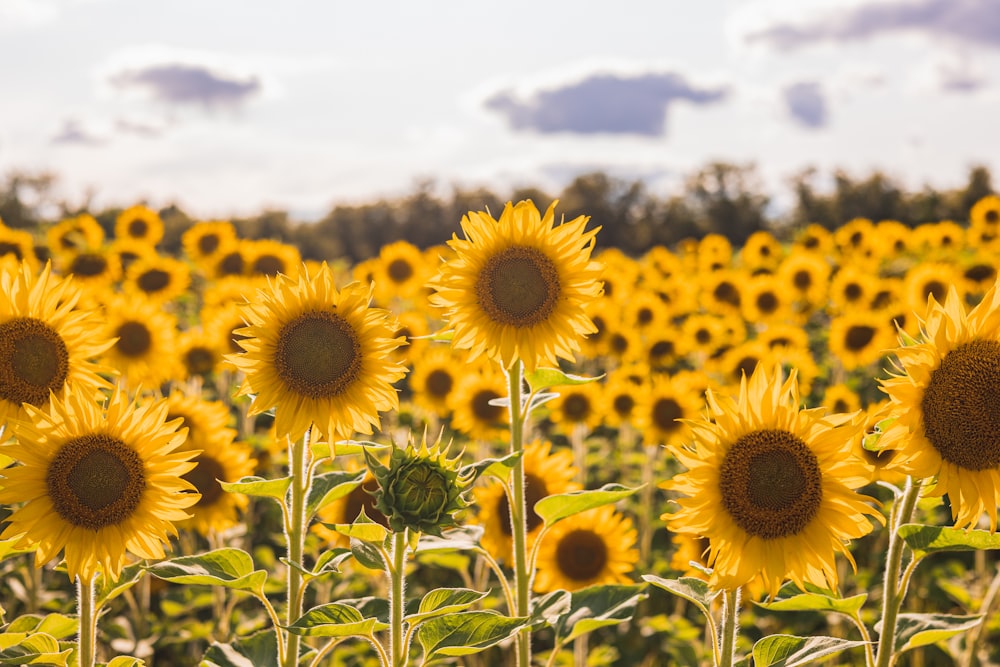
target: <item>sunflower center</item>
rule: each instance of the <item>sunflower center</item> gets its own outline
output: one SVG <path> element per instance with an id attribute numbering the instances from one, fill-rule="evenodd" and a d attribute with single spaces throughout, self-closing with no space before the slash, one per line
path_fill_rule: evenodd
<path id="1" fill-rule="evenodd" d="M 584 422 L 591 413 L 591 406 L 590 402 L 586 396 L 579 394 L 571 394 L 565 398 L 562 407 L 563 412 L 568 421 L 573 422 Z"/>
<path id="2" fill-rule="evenodd" d="M 542 524 L 542 520 L 534 510 L 534 505 L 541 500 L 549 495 L 549 491 L 543 478 L 531 472 L 525 472 L 525 502 L 527 509 L 526 525 L 529 533 Z M 503 492 L 498 500 L 497 510 L 499 526 L 504 535 L 511 537 L 512 533 L 510 510 L 507 494 Z"/>
<path id="3" fill-rule="evenodd" d="M 257 274 L 271 276 L 275 276 L 285 270 L 284 262 L 279 258 L 273 255 L 263 255 L 255 259 L 252 267 L 252 271 Z"/>
<path id="4" fill-rule="evenodd" d="M 145 238 L 149 228 L 146 222 L 140 219 L 137 219 L 130 222 L 128 226 L 128 235 L 134 238 L 139 239 Z"/>
<path id="5" fill-rule="evenodd" d="M 224 276 L 242 275 L 245 263 L 242 254 L 237 251 L 226 254 L 220 261 L 218 267 L 219 273 Z"/>
<path id="6" fill-rule="evenodd" d="M 845 337 L 845 343 L 848 350 L 855 351 L 864 350 L 871 342 L 875 335 L 876 331 L 875 327 L 868 325 L 853 325 L 849 327 Z"/>
<path id="7" fill-rule="evenodd" d="M 475 393 L 471 402 L 472 411 L 477 420 L 490 424 L 499 422 L 505 410 L 502 406 L 492 405 L 489 402 L 502 397 L 491 389 L 485 389 Z"/>
<path id="8" fill-rule="evenodd" d="M 429 373 L 426 379 L 425 386 L 428 393 L 437 398 L 446 398 L 450 393 L 454 384 L 454 379 L 451 373 L 442 369 L 435 369 Z"/>
<path id="9" fill-rule="evenodd" d="M 1000 211 L 993 209 L 989 209 L 984 215 L 984 219 L 987 223 L 992 224 L 996 224 L 1000 219 Z"/>
<path id="10" fill-rule="evenodd" d="M 18 245 L 13 243 L 0 241 L 0 256 L 4 256 L 8 254 L 13 254 L 18 261 L 23 259 L 21 248 Z"/>
<path id="11" fill-rule="evenodd" d="M 387 267 L 387 275 L 393 282 L 400 283 L 404 283 L 413 276 L 414 272 L 413 266 L 404 259 L 398 258 L 391 261 Z"/>
<path id="12" fill-rule="evenodd" d="M 215 360 L 214 352 L 211 349 L 204 347 L 192 347 L 184 354 L 184 363 L 190 375 L 205 375 L 210 374 L 214 366 Z"/>
<path id="13" fill-rule="evenodd" d="M 992 265 L 984 263 L 971 266 L 965 270 L 964 275 L 967 279 L 971 280 L 977 283 L 992 282 L 996 279 L 997 271 Z"/>
<path id="14" fill-rule="evenodd" d="M 128 357 L 139 357 L 147 353 L 151 349 L 152 336 L 147 326 L 140 322 L 128 321 L 121 324 L 116 331 L 116 335 L 119 339 L 115 346 L 120 353 Z"/>
<path id="15" fill-rule="evenodd" d="M 108 265 L 107 259 L 102 255 L 98 253 L 82 253 L 74 257 L 68 272 L 78 276 L 89 277 L 93 277 L 103 275 L 107 269 Z"/>
<path id="16" fill-rule="evenodd" d="M 169 285 L 171 276 L 168 272 L 161 269 L 151 269 L 144 272 L 138 277 L 137 282 L 138 287 L 144 292 L 149 293 L 153 293 L 161 291 Z"/>
<path id="17" fill-rule="evenodd" d="M 943 302 L 947 293 L 947 286 L 939 280 L 930 280 L 923 286 L 922 293 L 925 296 L 929 294 L 934 296 L 935 300 L 939 302 Z"/>
<path id="18" fill-rule="evenodd" d="M 211 255 L 217 250 L 220 244 L 220 239 L 217 234 L 209 233 L 210 234 L 205 234 L 198 238 L 197 243 L 198 250 L 205 255 Z"/>
<path id="19" fill-rule="evenodd" d="M 197 502 L 196 506 L 210 506 L 217 502 L 225 493 L 218 480 L 225 480 L 225 474 L 224 467 L 214 458 L 203 454 L 195 457 L 196 467 L 187 473 L 182 478 L 191 483 L 202 496 Z"/>
<path id="20" fill-rule="evenodd" d="M 774 313 L 778 309 L 780 302 L 776 295 L 771 292 L 763 292 L 757 296 L 756 301 L 757 308 L 761 313 L 768 314 Z"/>
<path id="21" fill-rule="evenodd" d="M 655 425 L 660 431 L 672 431 L 678 428 L 679 424 L 675 421 L 683 416 L 683 411 L 677 401 L 672 398 L 660 398 L 654 402 L 652 412 L 652 418 Z"/>
<path id="22" fill-rule="evenodd" d="M 359 485 L 349 493 L 346 499 L 344 511 L 344 515 L 341 519 L 340 523 L 353 523 L 360 515 L 363 509 L 368 518 L 380 525 L 384 527 L 388 527 L 388 522 L 387 518 L 381 511 L 376 508 L 374 497 L 370 491 L 366 490 L 365 485 Z"/>
<path id="23" fill-rule="evenodd" d="M 620 394 L 615 396 L 612 402 L 613 410 L 621 417 L 626 417 L 632 414 L 635 405 L 635 401 L 633 397 L 627 394 Z"/>
<path id="24" fill-rule="evenodd" d="M 822 476 L 816 456 L 800 438 L 786 431 L 774 429 L 763 429 L 746 434 L 737 440 L 725 455 L 720 471 L 720 487 L 723 506 L 738 525 L 749 534 L 767 540 L 796 535 L 804 529 L 816 514 L 822 501 Z"/>
<path id="25" fill-rule="evenodd" d="M 1000 466 L 1000 445 L 995 437 L 1000 430 L 1000 404 L 995 400 L 1000 388 L 1000 341 L 979 339 L 960 345 L 944 356 L 939 367 L 933 371 L 921 402 L 927 439 L 946 461 L 966 470 L 985 470 Z"/>
<path id="26" fill-rule="evenodd" d="M 287 387 L 299 395 L 314 399 L 329 398 L 340 394 L 358 379 L 362 366 L 361 345 L 350 323 L 332 311 L 310 311 L 287 323 L 278 336 L 275 354 L 275 370 Z"/>
<path id="27" fill-rule="evenodd" d="M 812 276 L 809 271 L 803 270 L 799 270 L 794 273 L 792 283 L 799 290 L 804 291 L 808 289 L 812 286 Z"/>
<path id="28" fill-rule="evenodd" d="M 547 320 L 557 305 L 561 292 L 561 287 L 558 272 L 554 263 L 538 249 L 521 246 L 513 246 L 495 254 L 489 258 L 480 272 L 475 287 L 478 303 L 490 319 L 501 324 L 517 327 L 529 327 Z"/>
<path id="29" fill-rule="evenodd" d="M 39 407 L 48 400 L 50 391 L 56 391 L 63 386 L 69 371 L 69 354 L 62 337 L 44 322 L 34 318 L 16 318 L 0 324 L 0 398 L 19 406 L 25 402 Z"/>
<path id="30" fill-rule="evenodd" d="M 864 292 L 862 287 L 856 283 L 850 283 L 845 286 L 843 293 L 846 299 L 852 302 L 860 299 Z"/>
<path id="31" fill-rule="evenodd" d="M 121 440 L 105 434 L 94 433 L 77 437 L 63 445 L 50 463 L 46 477 L 48 494 L 58 515 L 70 524 L 95 531 L 108 526 L 119 525 L 134 515 L 140 503 L 146 484 L 144 465 L 138 453 Z"/>
<path id="32" fill-rule="evenodd" d="M 650 349 L 650 358 L 657 359 L 673 355 L 675 350 L 674 342 L 666 340 L 661 340 L 653 344 Z"/>
<path id="33" fill-rule="evenodd" d="M 602 572 L 608 561 L 608 550 L 602 537 L 591 530 L 579 529 L 569 532 L 561 538 L 556 549 L 555 559 L 559 570 L 562 575 L 575 581 L 587 581 L 596 577 Z"/>
<path id="34" fill-rule="evenodd" d="M 740 294 L 738 289 L 732 282 L 724 281 L 718 284 L 713 291 L 713 296 L 717 301 L 735 306 L 740 306 Z"/>

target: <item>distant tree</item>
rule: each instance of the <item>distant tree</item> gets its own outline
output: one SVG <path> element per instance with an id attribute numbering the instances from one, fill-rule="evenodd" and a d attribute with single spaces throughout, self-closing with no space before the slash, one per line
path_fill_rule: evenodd
<path id="1" fill-rule="evenodd" d="M 54 212 L 61 209 L 60 203 L 54 195 L 54 187 L 58 179 L 53 172 L 45 171 L 34 173 L 21 170 L 15 170 L 7 173 L 0 188 L 0 218 L 8 227 L 26 229 L 33 228 L 45 222 L 47 215 L 51 216 Z"/>
<path id="2" fill-rule="evenodd" d="M 768 227 L 766 211 L 770 198 L 762 192 L 761 183 L 754 164 L 741 165 L 719 162 L 713 162 L 695 173 L 686 180 L 684 192 L 700 222 L 699 226 L 704 233 L 717 233 L 725 235 L 735 244 L 740 245 L 753 233 Z"/>

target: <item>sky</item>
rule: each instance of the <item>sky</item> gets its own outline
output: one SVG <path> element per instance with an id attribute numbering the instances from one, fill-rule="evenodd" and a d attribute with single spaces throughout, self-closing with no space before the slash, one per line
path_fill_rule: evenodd
<path id="1" fill-rule="evenodd" d="M 0 0 L 0 177 L 16 169 L 57 173 L 59 194 L 72 203 L 90 200 L 92 207 L 177 204 L 196 219 L 227 218 L 278 208 L 302 220 L 319 219 L 333 206 L 406 195 L 428 178 L 441 188 L 486 186 L 501 194 L 530 185 L 555 193 L 577 175 L 599 169 L 628 180 L 641 179 L 658 195 L 676 192 L 686 176 L 713 160 L 755 165 L 765 189 L 779 201 L 791 177 L 810 165 L 828 179 L 837 168 L 859 178 L 878 168 L 909 189 L 962 187 L 972 165 L 985 164 L 1000 178 L 1000 0 L 618 0 L 392 1 L 282 0 L 176 0 L 166 3 L 119 0 Z"/>

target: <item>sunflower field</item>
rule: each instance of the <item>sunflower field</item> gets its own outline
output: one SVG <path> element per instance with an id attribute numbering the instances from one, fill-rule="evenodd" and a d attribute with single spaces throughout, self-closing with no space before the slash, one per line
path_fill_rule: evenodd
<path id="1" fill-rule="evenodd" d="M 292 244 L 243 238 L 231 221 L 199 221 L 186 230 L 177 256 L 157 250 L 165 229 L 157 212 L 139 204 L 120 213 L 112 235 L 86 213 L 33 230 L 0 228 L 0 665 L 287 667 L 733 665 L 981 666 L 1000 663 L 1000 535 L 996 535 L 1000 482 L 1000 196 L 979 199 L 965 220 L 908 225 L 856 217 L 833 231 L 813 223 L 780 236 L 758 230 L 739 247 L 715 232 L 635 257 L 601 245 L 601 221 L 517 200 L 497 212 L 469 210 L 456 234 L 427 249 L 396 240 L 363 262 L 305 260 Z"/>

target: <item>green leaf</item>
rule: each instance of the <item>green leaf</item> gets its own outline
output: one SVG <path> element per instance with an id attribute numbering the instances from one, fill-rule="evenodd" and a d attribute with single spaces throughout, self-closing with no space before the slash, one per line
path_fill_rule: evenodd
<path id="1" fill-rule="evenodd" d="M 369 637 L 374 633 L 389 628 L 388 624 L 379 622 L 377 618 L 364 618 L 359 610 L 342 603 L 329 603 L 312 608 L 287 628 L 292 633 L 305 636 L 338 637 L 348 637 L 352 636 Z"/>
<path id="2" fill-rule="evenodd" d="M 480 541 L 484 531 L 483 526 L 473 525 L 469 525 L 443 530 L 441 536 L 435 536 L 427 534 L 421 534 L 414 553 L 418 554 L 435 551 L 455 550 L 459 551 L 468 550 L 474 550 L 479 547 Z"/>
<path id="3" fill-rule="evenodd" d="M 200 667 L 258 667 L 264 665 L 278 665 L 277 642 L 274 629 L 267 629 L 231 643 L 213 643 L 204 654 Z"/>
<path id="4" fill-rule="evenodd" d="M 22 538 L 18 537 L 5 540 L 0 540 L 0 561 L 15 555 L 30 552 L 34 550 L 33 548 L 19 548 L 14 545 Z"/>
<path id="5" fill-rule="evenodd" d="M 488 592 L 484 593 L 470 589 L 462 588 L 440 588 L 429 591 L 421 600 L 417 612 L 403 619 L 413 625 L 423 622 L 431 618 L 454 612 L 464 611 L 487 596 Z"/>
<path id="6" fill-rule="evenodd" d="M 771 611 L 811 611 L 834 612 L 852 616 L 862 608 L 867 598 L 867 594 L 861 594 L 846 598 L 837 598 L 817 593 L 804 593 L 791 597 L 768 602 L 754 603 L 758 606 Z"/>
<path id="7" fill-rule="evenodd" d="M 266 479 L 255 476 L 242 477 L 238 482 L 219 482 L 225 491 L 233 493 L 240 493 L 248 496 L 270 498 L 280 503 L 284 502 L 286 493 L 292 481 L 291 477 L 286 477 L 275 479 Z"/>
<path id="8" fill-rule="evenodd" d="M 531 609 L 530 624 L 532 628 L 555 625 L 560 616 L 566 614 L 570 608 L 571 594 L 564 590 L 556 590 L 531 600 Z"/>
<path id="9" fill-rule="evenodd" d="M 105 604 L 133 586 L 145 575 L 146 567 L 145 563 L 134 563 L 123 568 L 119 578 L 113 581 L 107 580 L 103 572 L 98 574 L 95 589 L 95 604 L 98 609 L 102 608 Z"/>
<path id="10" fill-rule="evenodd" d="M 897 627 L 894 645 L 894 653 L 898 654 L 904 651 L 926 645 L 934 644 L 971 629 L 982 621 L 982 615 L 965 616 L 961 615 L 902 613 L 897 618 Z M 875 625 L 876 632 L 881 632 L 881 621 Z"/>
<path id="11" fill-rule="evenodd" d="M 77 618 L 57 613 L 52 613 L 43 617 L 35 629 L 36 632 L 42 632 L 50 635 L 57 639 L 64 639 L 78 633 L 78 622 Z"/>
<path id="12" fill-rule="evenodd" d="M 363 482 L 366 472 L 362 470 L 357 472 L 335 471 L 317 475 L 313 478 L 306 509 L 307 518 L 313 517 L 320 509 L 349 494 Z"/>
<path id="13" fill-rule="evenodd" d="M 315 459 L 319 460 L 328 458 L 333 459 L 339 456 L 351 456 L 361 454 L 367 449 L 372 450 L 384 449 L 389 446 L 369 441 L 341 440 L 336 442 L 319 441 L 310 444 L 310 449 L 312 454 Z"/>
<path id="14" fill-rule="evenodd" d="M 152 565 L 147 568 L 150 573 L 159 578 L 179 584 L 190 584 L 213 585 L 234 589 L 250 591 L 261 595 L 268 573 L 263 570 L 255 570 L 252 558 L 247 552 L 234 548 L 222 548 L 199 555 L 180 557 Z"/>
<path id="15" fill-rule="evenodd" d="M 534 507 L 536 514 L 549 526 L 561 520 L 588 510 L 617 502 L 635 493 L 639 488 L 631 488 L 616 484 L 607 484 L 599 489 L 593 490 L 586 490 L 550 495 L 538 501 Z"/>
<path id="16" fill-rule="evenodd" d="M 539 368 L 532 372 L 525 374 L 525 379 L 531 388 L 532 392 L 537 392 L 554 386 L 578 385 L 585 384 L 599 380 L 605 376 L 603 374 L 596 377 L 587 377 L 568 374 L 556 368 Z"/>
<path id="17" fill-rule="evenodd" d="M 373 522 L 369 522 L 360 523 L 356 521 L 351 524 L 332 524 L 324 523 L 323 525 L 339 533 L 350 537 L 351 539 L 372 544 L 383 544 L 389 533 L 388 529 L 381 525 Z"/>
<path id="18" fill-rule="evenodd" d="M 753 648 L 754 667 L 794 667 L 801 665 L 813 664 L 822 658 L 829 656 L 847 649 L 864 646 L 866 642 L 825 636 L 805 637 L 778 634 L 768 636 L 758 641 Z"/>
<path id="19" fill-rule="evenodd" d="M 105 667 L 143 667 L 146 663 L 141 659 L 131 656 L 117 656 L 105 665 Z"/>
<path id="20" fill-rule="evenodd" d="M 370 569 L 383 570 L 386 568 L 386 564 L 381 553 L 377 547 L 370 543 L 352 539 L 350 543 L 350 549 L 352 554 L 361 565 Z"/>
<path id="21" fill-rule="evenodd" d="M 694 577 L 683 577 L 676 579 L 665 579 L 652 575 L 643 575 L 642 579 L 647 582 L 693 603 L 707 618 L 711 619 L 712 615 L 710 610 L 712 601 L 719 595 L 720 591 L 711 591 L 707 582 Z"/>
<path id="22" fill-rule="evenodd" d="M 438 658 L 470 655 L 495 645 L 514 635 L 527 625 L 528 619 L 523 617 L 508 617 L 492 611 L 466 611 L 447 615 L 431 619 L 420 626 L 417 636 L 423 650 L 426 663 Z"/>
<path id="23" fill-rule="evenodd" d="M 582 589 L 572 593 L 568 612 L 560 617 L 554 626 L 558 643 L 564 644 L 601 627 L 617 624 L 631 619 L 639 602 L 649 596 L 642 592 L 645 587 L 641 585 L 600 585 Z"/>
<path id="24" fill-rule="evenodd" d="M 70 648 L 61 650 L 57 639 L 45 633 L 34 633 L 30 634 L 22 633 L 5 632 L 0 635 L 0 665 L 19 665 L 32 664 L 52 666 L 66 666 L 72 652 Z"/>
<path id="25" fill-rule="evenodd" d="M 984 530 L 966 530 L 949 527 L 934 526 L 915 524 L 906 524 L 899 527 L 898 534 L 913 551 L 916 558 L 921 558 L 931 553 L 946 551 L 960 551 L 993 550 L 1000 549 L 1000 534 L 994 533 Z"/>
<path id="26" fill-rule="evenodd" d="M 459 476 L 464 477 L 472 473 L 470 484 L 481 476 L 484 475 L 506 482 L 509 477 L 509 472 L 514 466 L 517 460 L 523 456 L 523 449 L 522 451 L 514 452 L 498 459 L 485 459 L 476 463 L 465 466 L 461 469 Z"/>

